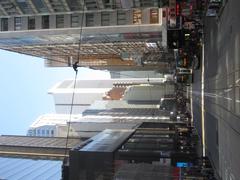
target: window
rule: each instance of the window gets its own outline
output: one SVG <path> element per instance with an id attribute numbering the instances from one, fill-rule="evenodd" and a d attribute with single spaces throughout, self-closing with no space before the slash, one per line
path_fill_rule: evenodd
<path id="1" fill-rule="evenodd" d="M 46 135 L 49 136 L 49 130 L 46 130 Z"/>
<path id="2" fill-rule="evenodd" d="M 117 24 L 120 25 L 125 25 L 126 23 L 126 12 L 124 11 L 117 11 Z"/>
<path id="3" fill-rule="evenodd" d="M 56 15 L 56 28 L 64 28 L 64 15 Z"/>
<path id="4" fill-rule="evenodd" d="M 110 13 L 108 12 L 102 12 L 101 15 L 101 25 L 104 26 L 109 26 L 110 24 Z"/>
<path id="5" fill-rule="evenodd" d="M 134 10 L 133 11 L 133 24 L 142 24 L 142 14 L 141 10 L 137 9 L 136 9 Z"/>
<path id="6" fill-rule="evenodd" d="M 151 9 L 150 12 L 150 24 L 155 24 L 159 23 L 159 16 L 158 11 L 159 13 L 158 9 Z"/>
<path id="7" fill-rule="evenodd" d="M 40 135 L 40 129 L 37 130 L 37 135 Z"/>
<path id="8" fill-rule="evenodd" d="M 79 14 L 71 14 L 71 27 L 79 27 L 80 26 L 79 21 L 79 17 L 80 19 Z"/>
<path id="9" fill-rule="evenodd" d="M 112 8 L 112 2 L 111 4 L 110 0 L 104 0 L 103 3 L 105 8 Z"/>
<path id="10" fill-rule="evenodd" d="M 78 11 L 83 10 L 82 4 L 81 1 L 77 0 L 66 0 L 67 3 L 71 11 Z"/>
<path id="11" fill-rule="evenodd" d="M 1 31 L 8 31 L 8 18 L 2 18 L 1 21 Z"/>
<path id="12" fill-rule="evenodd" d="M 48 12 L 48 10 L 47 6 L 44 2 L 44 0 L 32 0 L 32 2 L 33 4 L 40 13 Z"/>
<path id="13" fill-rule="evenodd" d="M 161 2 L 163 3 L 167 0 L 163 0 L 163 2 L 161 1 L 159 2 L 159 0 L 133 0 L 134 7 L 155 7 L 160 5 L 160 3 Z"/>
<path id="14" fill-rule="evenodd" d="M 46 16 L 42 16 L 42 29 L 48 29 L 49 27 L 49 17 L 47 14 Z"/>
<path id="15" fill-rule="evenodd" d="M 54 130 L 51 130 L 51 136 L 54 136 Z"/>
<path id="16" fill-rule="evenodd" d="M 87 13 L 86 16 L 86 25 L 87 27 L 92 26 L 94 26 L 94 14 L 90 13 Z"/>
<path id="17" fill-rule="evenodd" d="M 98 8 L 98 4 L 97 6 L 98 2 L 97 4 L 96 0 L 91 0 L 89 1 L 85 1 L 86 6 L 88 10 L 94 10 Z"/>
<path id="18" fill-rule="evenodd" d="M 28 130 L 27 136 L 33 136 L 33 131 L 32 130 Z"/>
<path id="19" fill-rule="evenodd" d="M 42 129 L 42 136 L 45 136 L 45 131 L 46 130 Z"/>
<path id="20" fill-rule="evenodd" d="M 31 7 L 27 1 L 25 0 L 16 0 L 16 2 L 19 7 L 24 14 L 33 14 L 33 11 Z"/>
<path id="21" fill-rule="evenodd" d="M 17 30 L 21 30 L 22 26 L 22 21 L 21 17 L 15 17 L 14 20 L 14 29 Z"/>
<path id="22" fill-rule="evenodd" d="M 55 12 L 64 12 L 65 10 L 65 4 L 64 6 L 63 1 L 59 0 L 48 0 L 49 3 L 54 11 Z"/>
<path id="23" fill-rule="evenodd" d="M 28 17 L 28 29 L 30 30 L 35 29 L 35 17 Z"/>

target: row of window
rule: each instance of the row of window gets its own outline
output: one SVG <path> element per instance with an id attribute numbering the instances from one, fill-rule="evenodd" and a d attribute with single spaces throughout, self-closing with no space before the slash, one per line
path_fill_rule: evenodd
<path id="1" fill-rule="evenodd" d="M 124 25 L 128 24 L 127 21 L 127 15 L 125 11 L 118 11 L 117 14 L 117 25 Z M 151 9 L 149 12 L 150 18 L 150 22 L 151 24 L 155 24 L 159 23 L 159 13 L 158 9 Z M 71 17 L 71 27 L 80 27 L 82 18 L 81 14 L 72 14 Z M 109 26 L 110 24 L 111 16 L 110 12 L 102 12 L 101 15 L 101 25 L 104 26 Z M 137 10 L 133 10 L 133 24 L 142 24 L 142 12 L 143 11 L 135 9 Z M 86 16 L 86 22 L 85 26 L 89 27 L 95 25 L 94 20 L 95 18 L 93 13 L 87 13 Z M 41 16 L 42 20 L 42 24 L 41 25 L 42 29 L 49 29 L 50 24 L 49 15 Z M 64 28 L 64 15 L 56 15 L 56 28 Z M 15 17 L 14 22 L 14 30 L 18 31 L 22 29 L 22 25 L 23 25 L 21 17 Z M 36 21 L 35 16 L 30 16 L 32 17 L 28 17 L 28 29 L 31 30 L 36 29 Z M 2 18 L 1 21 L 1 31 L 8 31 L 8 18 Z"/>
<path id="2" fill-rule="evenodd" d="M 43 129 L 36 129 L 38 130 L 35 129 L 33 130 L 28 130 L 28 136 L 42 136 L 53 137 L 54 135 L 54 130 L 50 130 L 46 129 L 47 130 Z"/>
<path id="3" fill-rule="evenodd" d="M 41 129 L 37 129 L 36 135 L 39 136 L 54 136 L 54 130 L 49 130 Z"/>
<path id="4" fill-rule="evenodd" d="M 28 28 L 29 30 L 33 30 L 36 29 L 36 20 L 34 16 L 30 16 L 29 18 L 28 16 Z M 22 17 L 15 17 L 14 20 L 14 30 L 21 30 L 23 22 L 22 21 Z M 63 28 L 64 26 L 64 15 L 57 15 L 56 18 L 56 27 L 59 28 Z M 49 29 L 49 17 L 47 14 L 46 16 L 42 16 L 42 29 Z M 1 31 L 8 31 L 8 18 L 2 18 L 1 21 Z"/>

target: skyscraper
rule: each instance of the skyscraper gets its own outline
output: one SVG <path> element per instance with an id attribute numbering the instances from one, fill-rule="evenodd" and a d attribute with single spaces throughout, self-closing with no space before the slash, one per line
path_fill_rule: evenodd
<path id="1" fill-rule="evenodd" d="M 45 114 L 38 117 L 30 126 L 27 133 L 28 136 L 55 137 L 66 137 L 68 129 L 67 127 L 70 122 L 70 127 L 71 125 L 69 136 L 82 137 L 90 137 L 108 128 L 113 129 L 126 129 L 135 127 L 138 123 L 144 121 L 142 120 L 133 121 L 127 124 L 127 118 L 120 120 L 116 119 L 111 114 L 103 118 L 96 116 L 81 116 L 86 115 L 93 110 L 96 111 L 107 109 L 124 108 L 152 108 L 156 109 L 157 105 L 152 106 L 133 104 L 134 105 L 128 104 L 128 100 L 132 103 L 147 101 L 159 103 L 160 100 L 165 94 L 174 93 L 174 85 L 166 82 L 164 78 L 130 78 L 126 79 L 117 79 L 95 80 L 77 80 L 76 82 L 75 89 L 73 89 L 74 84 L 74 80 L 65 80 L 54 85 L 48 92 L 53 95 L 55 104 L 56 114 Z M 126 88 L 130 86 L 138 84 L 149 84 L 144 86 L 135 86 L 131 88 Z M 73 90 L 74 92 L 74 100 L 72 105 L 72 101 Z M 71 108 L 72 108 L 72 113 L 71 118 L 69 114 Z M 121 119 L 121 115 L 117 118 Z"/>
<path id="2" fill-rule="evenodd" d="M 4 0 L 0 2 L 0 19 L 1 23 L 0 42 L 0 48 L 11 51 L 44 58 L 47 66 L 70 66 L 79 59 L 79 65 L 89 67 L 100 69 L 123 70 L 136 69 L 157 69 L 165 71 L 169 69 L 169 63 L 172 57 L 167 48 L 167 30 L 166 9 L 161 7 L 167 4 L 163 1 L 150 0 L 146 1 L 130 0 L 132 1 L 122 0 L 61 0 L 57 1 L 41 0 L 14 1 L 8 0 Z M 79 40 L 81 45 L 80 50 L 78 50 Z"/>
<path id="3" fill-rule="evenodd" d="M 53 95 L 54 100 L 56 113 L 61 114 L 69 114 L 72 103 L 71 101 L 73 90 L 75 94 L 72 110 L 73 114 L 79 114 L 81 113 L 89 107 L 94 101 L 98 100 L 102 100 L 107 93 L 116 84 L 123 84 L 121 85 L 128 84 L 138 84 L 145 83 L 162 84 L 166 80 L 163 78 L 129 78 L 125 79 L 116 79 L 94 80 L 78 80 L 76 81 L 75 90 L 74 89 L 74 80 L 65 80 L 56 84 L 49 90 L 49 94 Z"/>

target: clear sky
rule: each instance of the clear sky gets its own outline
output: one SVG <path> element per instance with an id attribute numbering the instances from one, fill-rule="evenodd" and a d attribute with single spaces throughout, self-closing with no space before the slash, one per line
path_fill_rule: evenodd
<path id="1" fill-rule="evenodd" d="M 26 135 L 27 129 L 36 118 L 43 114 L 55 112 L 53 98 L 47 94 L 48 90 L 56 83 L 65 79 L 72 79 L 75 77 L 75 73 L 73 69 L 68 67 L 64 68 L 50 68 L 44 67 L 44 60 L 42 59 L 1 50 L 0 51 L 0 72 L 1 76 L 0 104 L 1 113 L 0 124 L 0 135 Z M 108 72 L 96 71 L 84 68 L 79 68 L 78 79 L 105 79 L 110 77 Z"/>

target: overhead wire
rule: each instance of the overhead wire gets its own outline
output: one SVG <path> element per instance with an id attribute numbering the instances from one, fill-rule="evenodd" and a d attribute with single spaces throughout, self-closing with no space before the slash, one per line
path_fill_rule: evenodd
<path id="1" fill-rule="evenodd" d="M 67 133 L 66 137 L 65 152 L 65 157 L 67 157 L 68 144 L 70 132 L 71 124 L 72 115 L 73 111 L 74 102 L 75 94 L 76 84 L 78 73 L 78 69 L 79 65 L 78 64 L 80 61 L 80 54 L 82 39 L 83 23 L 83 18 L 85 14 L 84 11 L 85 13 L 85 1 L 83 1 L 83 10 L 80 28 L 79 38 L 78 45 L 77 59 L 73 64 L 72 66 L 75 72 L 75 76 L 74 81 L 73 90 L 71 102 L 69 117 L 69 121 L 67 125 Z"/>
<path id="2" fill-rule="evenodd" d="M 80 60 L 80 53 L 82 42 L 82 38 L 83 26 L 85 11 L 85 1 L 83 1 L 83 7 L 81 19 L 80 29 L 79 38 L 78 45 L 77 58 L 76 62 L 72 63 L 75 64 L 73 63 L 79 64 Z M 64 64 L 68 64 L 70 66 L 73 64 L 70 62 L 67 63 L 67 62 L 51 58 L 47 58 L 47 60 L 51 62 L 55 62 Z"/>
<path id="3" fill-rule="evenodd" d="M 88 68 L 92 70 L 97 70 L 105 72 L 107 72 L 118 75 L 121 75 L 125 77 L 134 78 L 140 78 L 137 76 L 126 74 L 120 72 L 105 70 L 100 70 L 91 66 L 86 67 L 88 66 L 84 67 L 86 68 Z M 61 64 L 66 65 L 66 62 L 54 59 L 48 58 L 47 60 L 54 62 L 63 63 Z M 145 77 L 146 79 L 148 78 L 146 77 Z M 83 67 L 85 66 L 81 66 Z"/>
<path id="4" fill-rule="evenodd" d="M 77 79 L 78 72 L 76 69 L 75 74 L 73 89 L 72 97 L 71 101 L 70 112 L 69 116 L 70 115 L 68 124 L 67 125 L 67 133 L 66 137 L 65 150 L 65 154 L 64 152 L 65 157 L 67 156 L 68 144 L 70 131 L 71 123 L 73 108 L 73 107 L 75 96 L 76 81 Z"/>

